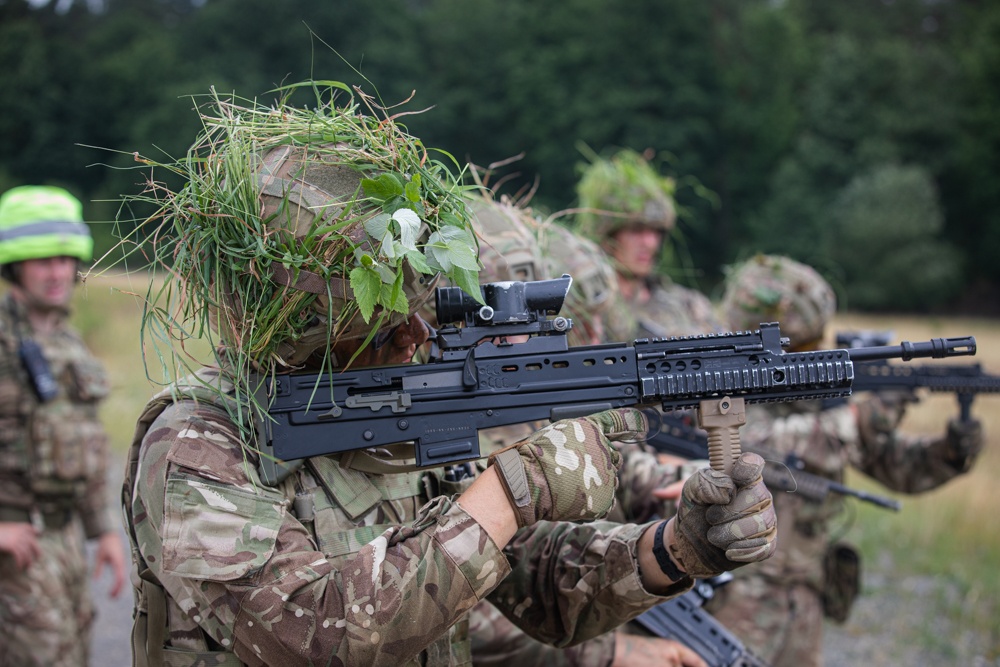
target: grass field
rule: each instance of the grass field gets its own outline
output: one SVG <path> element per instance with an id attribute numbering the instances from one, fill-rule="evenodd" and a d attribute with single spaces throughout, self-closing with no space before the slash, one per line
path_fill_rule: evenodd
<path id="1" fill-rule="evenodd" d="M 918 496 L 896 496 L 904 505 L 898 514 L 853 501 L 843 528 L 848 539 L 858 544 L 869 563 L 885 562 L 906 573 L 948 578 L 960 595 L 931 602 L 954 624 L 974 632 L 989 658 L 1000 658 L 1000 579 L 996 566 L 1000 561 L 1000 532 L 996 528 L 1000 507 L 994 472 L 1000 469 L 1000 396 L 982 396 L 973 405 L 973 414 L 983 422 L 988 443 L 975 468 L 968 474 L 934 491 Z M 115 450 L 123 453 L 132 435 L 135 417 L 158 385 L 146 378 L 139 327 L 142 316 L 142 300 L 125 292 L 145 293 L 145 277 L 137 276 L 131 285 L 125 278 L 92 277 L 78 289 L 73 321 L 95 353 L 103 359 L 113 381 L 113 391 L 102 412 Z M 975 335 L 979 345 L 976 359 L 956 359 L 951 363 L 978 362 L 994 373 L 1000 373 L 1000 320 L 973 318 L 902 317 L 843 314 L 838 316 L 826 345 L 831 346 L 833 331 L 856 329 L 892 330 L 897 339 L 922 340 L 937 336 Z M 910 409 L 902 429 L 908 433 L 943 434 L 947 420 L 958 413 L 957 401 L 951 394 L 925 395 L 922 401 Z M 849 484 L 885 495 L 894 495 L 858 473 L 848 478 Z M 941 641 L 940 633 L 931 627 L 914 641 Z M 150 370 L 159 382 L 161 363 L 153 357 Z M 206 355 L 206 345 L 194 352 Z M 145 352 L 152 355 L 152 347 L 147 343 Z"/>

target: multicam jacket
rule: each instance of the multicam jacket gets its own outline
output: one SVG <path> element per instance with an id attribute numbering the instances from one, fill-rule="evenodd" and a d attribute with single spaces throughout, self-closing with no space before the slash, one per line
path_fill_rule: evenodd
<path id="1" fill-rule="evenodd" d="M 637 338 L 681 336 L 722 332 L 727 329 L 714 312 L 710 299 L 698 291 L 665 280 L 660 282 L 647 282 L 650 297 L 647 302 L 641 303 L 638 298 L 628 299 L 621 297 L 613 301 L 605 318 L 605 328 L 609 341 L 628 342 Z"/>
<path id="2" fill-rule="evenodd" d="M 449 494 L 460 490 L 440 475 L 419 471 L 387 475 L 368 474 L 343 465 L 339 456 L 313 458 L 273 489 L 262 483 L 255 468 L 256 457 L 223 407 L 212 401 L 184 399 L 182 390 L 175 403 L 167 392 L 152 401 L 139 423 L 131 454 L 133 489 L 126 480 L 125 501 L 135 540 L 134 557 L 144 582 L 139 598 L 140 618 L 147 622 L 146 637 L 154 637 L 155 581 L 165 593 L 165 628 L 161 630 L 166 664 L 329 665 L 467 664 L 471 661 L 466 616 L 474 604 L 487 597 L 519 626 L 544 642 L 564 646 L 585 640 L 624 622 L 665 598 L 648 594 L 640 583 L 635 556 L 636 542 L 646 526 L 599 524 L 542 523 L 520 531 L 503 551 Z M 157 642 L 149 642 L 150 652 L 159 653 Z"/>
<path id="3" fill-rule="evenodd" d="M 0 508 L 12 515 L 24 511 L 44 518 L 71 511 L 80 517 L 88 538 L 96 537 L 112 529 L 113 525 L 107 502 L 105 482 L 108 462 L 108 445 L 106 435 L 97 413 L 99 403 L 108 394 L 108 381 L 100 362 L 90 353 L 77 333 L 64 324 L 49 336 L 39 336 L 31 332 L 22 308 L 9 293 L 0 302 Z M 54 399 L 44 402 L 40 401 L 20 357 L 19 349 L 22 338 L 29 338 L 38 344 L 59 389 Z"/>

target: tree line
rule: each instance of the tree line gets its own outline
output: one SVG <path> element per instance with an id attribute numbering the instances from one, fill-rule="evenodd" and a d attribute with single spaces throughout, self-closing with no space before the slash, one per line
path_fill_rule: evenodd
<path id="1" fill-rule="evenodd" d="M 206 102 L 210 88 L 268 102 L 277 86 L 314 77 L 358 85 L 400 114 L 405 125 L 428 144 L 481 167 L 499 164 L 491 177 L 511 196 L 526 197 L 539 212 L 572 209 L 581 165 L 620 146 L 648 152 L 663 173 L 675 177 L 681 214 L 676 249 L 662 268 L 676 280 L 712 292 L 718 289 L 726 265 L 760 251 L 788 254 L 817 268 L 836 286 L 843 306 L 854 309 L 996 314 L 1000 308 L 1000 122 L 1000 5 L 982 0 L 704 0 L 564 0 L 558 3 L 523 0 L 283 0 L 124 0 L 35 2 L 0 0 L 0 140 L 0 190 L 27 182 L 65 185 L 84 200 L 104 248 L 112 244 L 111 222 L 142 214 L 119 209 L 122 195 L 138 192 L 147 173 L 137 167 L 133 152 L 162 159 L 182 157 L 199 129 L 194 106 Z"/>

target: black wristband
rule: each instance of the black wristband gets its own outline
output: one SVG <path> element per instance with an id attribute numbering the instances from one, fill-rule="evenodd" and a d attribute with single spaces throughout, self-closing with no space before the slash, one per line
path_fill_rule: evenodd
<path id="1" fill-rule="evenodd" d="M 653 553 L 662 572 L 672 581 L 679 581 L 687 575 L 678 568 L 666 550 L 663 540 L 663 533 L 668 521 L 662 521 L 657 528 L 654 536 L 653 549 Z"/>

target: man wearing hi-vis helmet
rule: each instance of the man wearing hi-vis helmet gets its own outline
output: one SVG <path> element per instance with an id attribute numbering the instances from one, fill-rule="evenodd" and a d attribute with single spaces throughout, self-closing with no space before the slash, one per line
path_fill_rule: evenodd
<path id="1" fill-rule="evenodd" d="M 24 186 L 11 189 L 0 196 L 0 273 L 10 286 L 0 305 L 0 662 L 13 665 L 76 666 L 87 664 L 93 615 L 84 539 L 97 540 L 95 577 L 106 564 L 113 572 L 111 595 L 116 597 L 124 584 L 124 553 L 115 520 L 107 504 L 106 475 L 108 463 L 107 437 L 97 415 L 98 404 L 108 393 L 108 382 L 101 366 L 66 322 L 80 263 L 91 259 L 92 241 L 79 201 L 60 187 Z"/>

